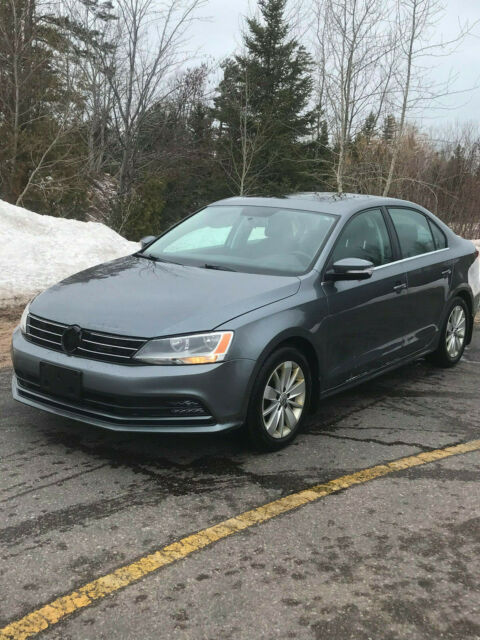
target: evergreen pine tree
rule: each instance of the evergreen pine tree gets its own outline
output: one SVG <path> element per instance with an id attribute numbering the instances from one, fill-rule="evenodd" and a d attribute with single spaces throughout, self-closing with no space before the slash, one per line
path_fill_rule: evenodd
<path id="1" fill-rule="evenodd" d="M 303 153 L 305 161 L 305 176 L 298 188 L 303 191 L 325 191 L 329 190 L 331 182 L 331 174 L 333 162 L 332 151 L 329 145 L 329 135 L 327 122 L 325 118 L 325 111 L 319 103 L 313 111 L 314 118 L 313 135 L 310 142 L 305 143 Z"/>
<path id="2" fill-rule="evenodd" d="M 359 131 L 357 133 L 350 147 L 351 160 L 357 163 L 360 163 L 365 154 L 365 150 L 371 143 L 377 132 L 376 127 L 377 119 L 375 113 L 370 112 Z"/>
<path id="3" fill-rule="evenodd" d="M 53 9 L 49 4 L 31 0 L 16 0 L 7 3 L 0 0 L 0 141 L 0 197 L 40 212 L 44 211 L 53 214 L 80 216 L 85 209 L 86 186 L 79 166 L 87 152 L 83 133 L 86 126 L 85 105 L 89 88 L 78 72 L 77 59 L 93 55 L 93 45 L 99 33 L 69 18 L 61 3 Z M 88 6 L 91 11 L 96 11 L 102 23 L 110 18 L 111 3 L 98 0 L 79 0 L 80 4 Z"/>
<path id="4" fill-rule="evenodd" d="M 248 160 L 251 190 L 269 195 L 294 189 L 302 182 L 305 166 L 301 160 L 303 144 L 310 133 L 314 118 L 313 114 L 308 108 L 312 90 L 312 80 L 310 74 L 311 60 L 304 47 L 291 37 L 285 14 L 286 0 L 259 0 L 260 16 L 247 19 L 248 31 L 244 38 L 245 54 L 236 56 L 224 65 L 224 77 L 218 88 L 218 95 L 215 101 L 215 116 L 220 124 L 220 147 L 232 155 L 232 163 L 237 167 L 242 166 L 241 154 L 246 152 L 242 142 L 246 137 L 251 156 Z"/>
<path id="5" fill-rule="evenodd" d="M 395 117 L 391 114 L 388 114 L 384 120 L 382 136 L 385 142 L 391 143 L 395 137 L 397 129 L 397 125 Z"/>
<path id="6" fill-rule="evenodd" d="M 44 143 L 56 125 L 52 115 L 55 111 L 55 105 L 61 102 L 62 98 L 61 86 L 54 62 L 54 47 L 56 43 L 56 32 L 38 11 L 36 0 L 17 0 L 13 2 L 0 2 L 0 98 L 0 138 L 2 142 L 0 146 L 0 197 L 14 202 L 21 193 L 35 164 L 32 151 L 49 145 Z"/>
<path id="7" fill-rule="evenodd" d="M 376 134 L 376 125 L 377 119 L 375 113 L 371 112 L 366 119 L 364 124 L 360 132 L 360 134 L 366 141 L 370 141 Z"/>

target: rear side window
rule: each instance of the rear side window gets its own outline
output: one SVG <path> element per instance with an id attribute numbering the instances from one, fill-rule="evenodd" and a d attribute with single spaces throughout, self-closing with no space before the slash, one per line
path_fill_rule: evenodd
<path id="1" fill-rule="evenodd" d="M 426 217 L 422 214 L 414 210 L 399 208 L 389 208 L 389 212 L 397 233 L 403 258 L 412 257 L 430 252 L 435 250 L 435 245 L 430 226 Z"/>
<path id="2" fill-rule="evenodd" d="M 440 249 L 447 248 L 447 242 L 446 237 L 442 230 L 433 222 L 430 219 L 430 225 L 434 239 L 436 247 L 436 249 Z"/>
<path id="3" fill-rule="evenodd" d="M 341 233 L 330 261 L 332 263 L 345 258 L 359 258 L 371 261 L 376 267 L 392 261 L 392 249 L 388 232 L 381 210 L 377 209 L 372 209 L 359 214 L 349 221 Z"/>

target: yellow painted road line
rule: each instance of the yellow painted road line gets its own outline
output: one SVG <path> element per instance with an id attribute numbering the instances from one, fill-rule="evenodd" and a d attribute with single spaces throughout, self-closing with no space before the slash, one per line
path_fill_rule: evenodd
<path id="1" fill-rule="evenodd" d="M 466 443 L 421 453 L 369 468 L 353 473 L 287 496 L 251 510 L 190 535 L 153 553 L 88 583 L 78 589 L 51 602 L 0 629 L 0 640 L 22 640 L 30 638 L 63 620 L 71 614 L 137 581 L 141 578 L 216 542 L 257 524 L 265 522 L 285 513 L 329 495 L 386 475 L 413 467 L 441 460 L 452 456 L 480 450 L 480 440 L 475 440 Z"/>

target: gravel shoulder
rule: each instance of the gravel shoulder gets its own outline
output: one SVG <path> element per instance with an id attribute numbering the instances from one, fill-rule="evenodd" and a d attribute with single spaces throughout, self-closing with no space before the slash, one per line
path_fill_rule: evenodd
<path id="1" fill-rule="evenodd" d="M 0 310 L 0 367 L 6 367 L 11 365 L 10 352 L 10 345 L 12 333 L 19 321 L 24 307 L 21 305 Z"/>

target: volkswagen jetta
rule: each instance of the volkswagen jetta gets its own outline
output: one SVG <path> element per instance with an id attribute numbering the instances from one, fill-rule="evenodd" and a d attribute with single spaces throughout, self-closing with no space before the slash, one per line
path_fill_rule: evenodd
<path id="1" fill-rule="evenodd" d="M 265 450 L 278 449 L 293 440 L 317 400 L 426 354 L 441 367 L 456 365 L 471 337 L 480 290 L 478 253 L 472 243 L 459 237 L 428 210 L 409 202 L 370 196 L 326 194 L 299 194 L 282 198 L 233 198 L 217 202 L 190 216 L 158 238 L 145 238 L 138 253 L 78 273 L 37 296 L 26 308 L 13 338 L 13 396 L 25 404 L 108 429 L 172 433 L 203 433 L 245 427 L 254 445 Z"/>

